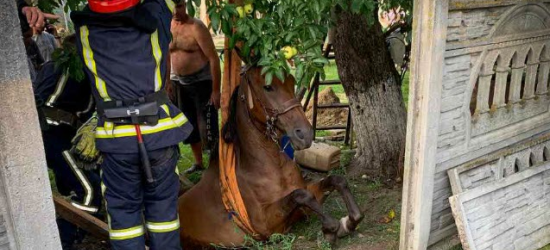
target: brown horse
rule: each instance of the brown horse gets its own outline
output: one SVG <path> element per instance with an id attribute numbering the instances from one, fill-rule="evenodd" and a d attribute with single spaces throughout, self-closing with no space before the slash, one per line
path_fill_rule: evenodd
<path id="1" fill-rule="evenodd" d="M 318 215 L 322 223 L 322 230 L 326 238 L 331 242 L 354 231 L 363 216 L 350 191 L 344 178 L 339 176 L 331 176 L 315 183 L 306 183 L 297 165 L 283 153 L 277 143 L 278 135 L 284 133 L 289 136 L 295 149 L 299 150 L 307 148 L 311 145 L 313 138 L 312 128 L 294 94 L 295 79 L 289 75 L 284 82 L 274 79 L 272 86 L 266 86 L 258 68 L 252 68 L 242 76 L 240 88 L 235 89 L 231 99 L 229 117 L 222 133 L 226 141 L 230 140 L 234 143 L 237 160 L 236 172 L 239 188 L 253 228 L 258 234 L 255 238 L 266 239 L 274 233 L 286 233 L 297 220 L 303 217 L 306 208 Z M 224 206 L 220 187 L 218 158 L 213 156 L 208 169 L 204 173 L 200 182 L 179 198 L 179 210 L 182 246 L 186 249 L 198 249 L 212 245 L 238 247 L 245 245 L 245 235 L 242 230 L 238 230 Z M 337 220 L 323 213 L 321 204 L 333 189 L 342 195 L 348 211 L 348 216 Z"/>

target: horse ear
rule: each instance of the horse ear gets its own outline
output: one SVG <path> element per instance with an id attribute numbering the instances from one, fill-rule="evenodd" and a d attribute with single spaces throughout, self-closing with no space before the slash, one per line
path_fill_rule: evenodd
<path id="1" fill-rule="evenodd" d="M 250 87 L 247 83 L 246 87 L 247 85 L 246 93 L 248 102 L 248 106 L 249 110 L 253 109 L 254 107 L 254 103 Z"/>
<path id="2" fill-rule="evenodd" d="M 287 75 L 283 84 L 286 86 L 288 86 L 294 91 L 295 91 L 296 81 L 296 80 L 293 75 L 289 74 L 290 75 Z"/>

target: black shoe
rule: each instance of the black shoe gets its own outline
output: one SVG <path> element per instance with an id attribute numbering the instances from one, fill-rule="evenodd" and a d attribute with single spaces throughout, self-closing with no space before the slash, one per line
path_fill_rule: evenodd
<path id="1" fill-rule="evenodd" d="M 187 174 L 191 174 L 191 173 L 204 170 L 204 167 L 201 165 L 197 164 L 193 164 L 191 168 L 188 169 L 183 173 Z"/>

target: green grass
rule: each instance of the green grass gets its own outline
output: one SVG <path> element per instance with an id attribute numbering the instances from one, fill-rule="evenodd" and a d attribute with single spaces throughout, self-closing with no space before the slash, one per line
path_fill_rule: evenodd
<path id="1" fill-rule="evenodd" d="M 179 160 L 177 164 L 178 170 L 182 173 L 186 170 L 190 168 L 195 162 L 194 156 L 190 146 L 182 143 L 181 142 L 179 146 L 181 155 Z M 187 177 L 190 181 L 197 184 L 201 177 L 201 173 L 197 172 L 187 175 Z M 205 168 L 207 168 L 209 163 L 209 156 L 207 153 L 203 153 L 203 164 Z"/>

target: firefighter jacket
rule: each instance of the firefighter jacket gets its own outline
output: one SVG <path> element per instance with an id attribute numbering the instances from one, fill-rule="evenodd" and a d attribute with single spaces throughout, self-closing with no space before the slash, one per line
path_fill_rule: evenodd
<path id="1" fill-rule="evenodd" d="M 171 40 L 170 25 L 175 6 L 172 0 L 145 0 L 137 6 L 123 12 L 112 14 L 94 13 L 87 7 L 81 12 L 72 12 L 71 17 L 74 21 L 78 39 L 77 49 L 83 60 L 86 73 L 90 79 L 93 94 L 97 102 L 105 102 L 121 100 L 129 100 L 141 98 L 164 89 L 167 75 L 167 56 L 169 52 L 169 44 Z M 157 125 L 140 125 L 141 131 L 147 150 L 155 150 L 178 144 L 188 136 L 192 128 L 187 119 L 179 109 L 170 103 L 159 105 L 159 119 Z M 107 121 L 100 116 L 96 133 L 96 145 L 100 151 L 110 153 L 137 153 L 136 133 L 134 125 L 117 125 Z"/>

